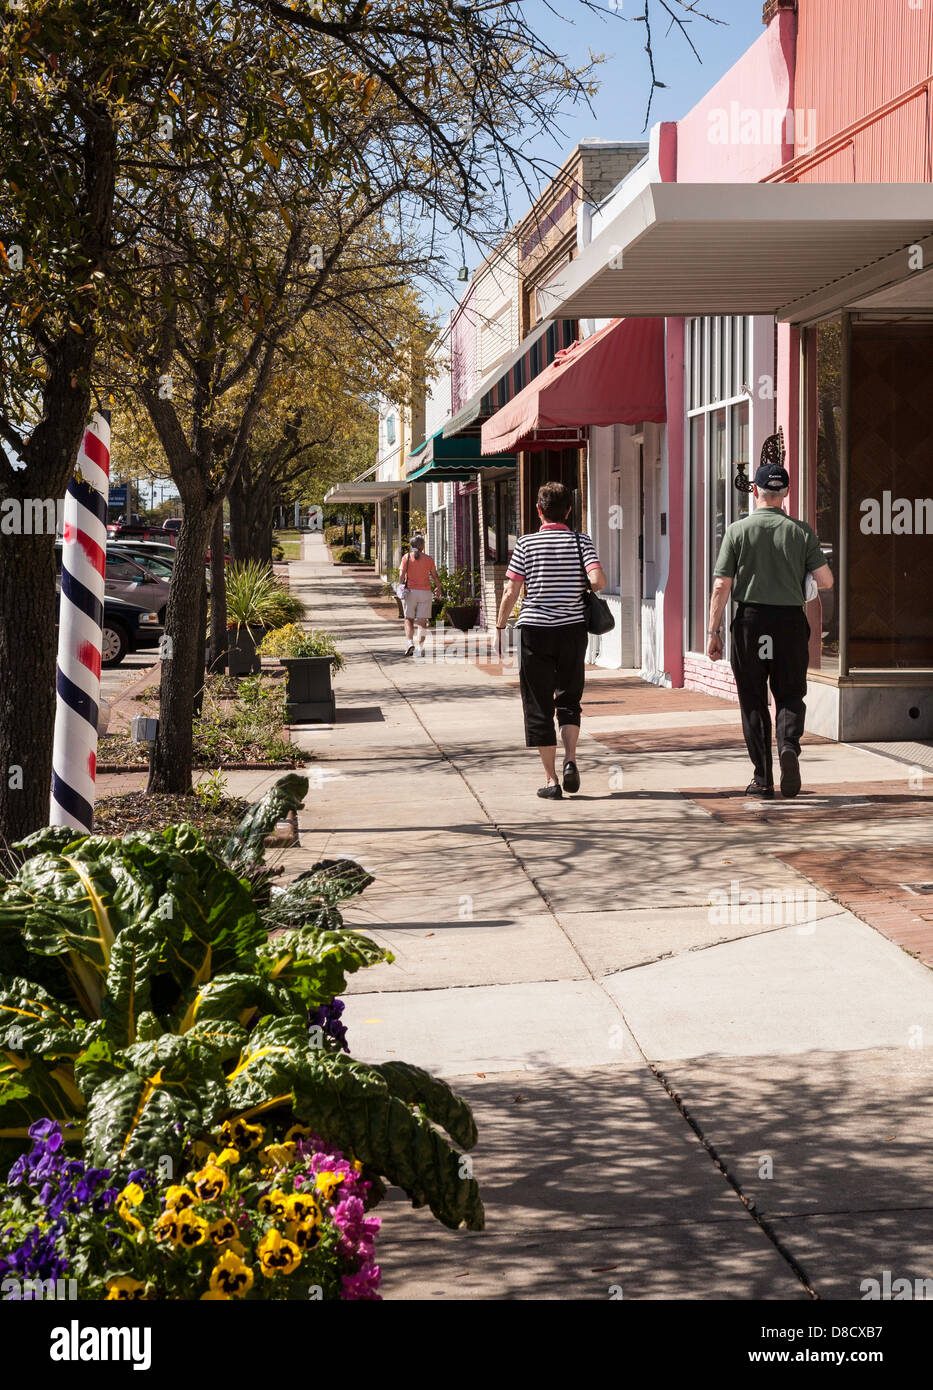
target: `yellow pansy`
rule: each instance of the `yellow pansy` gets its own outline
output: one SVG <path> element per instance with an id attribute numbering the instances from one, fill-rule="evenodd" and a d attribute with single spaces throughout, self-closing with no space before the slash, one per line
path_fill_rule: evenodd
<path id="1" fill-rule="evenodd" d="M 277 1229 L 270 1229 L 260 1243 L 257 1249 L 262 1273 L 267 1277 L 271 1278 L 280 1274 L 289 1275 L 297 1268 L 301 1260 L 301 1251 L 297 1244 L 283 1237 Z"/>
<path id="2" fill-rule="evenodd" d="M 257 1205 L 259 1212 L 270 1216 L 274 1219 L 285 1219 L 289 1213 L 290 1195 L 281 1190 L 273 1189 L 259 1198 Z"/>
<path id="3" fill-rule="evenodd" d="M 118 1201 L 126 1202 L 131 1206 L 139 1206 L 144 1199 L 145 1194 L 141 1186 L 137 1183 L 129 1183 L 118 1195 Z"/>
<path id="4" fill-rule="evenodd" d="M 208 1163 L 198 1171 L 190 1175 L 198 1198 L 202 1201 L 215 1201 L 226 1189 L 228 1185 L 228 1176 L 224 1169 L 214 1164 Z"/>
<path id="5" fill-rule="evenodd" d="M 238 1238 L 239 1232 L 234 1222 L 228 1217 L 224 1217 L 217 1220 L 209 1227 L 208 1234 L 210 1240 L 216 1246 L 225 1245 Z"/>
<path id="6" fill-rule="evenodd" d="M 239 1151 L 233 1147 L 225 1147 L 218 1153 L 210 1153 L 207 1162 L 207 1166 L 221 1166 L 238 1163 L 240 1156 Z"/>
<path id="7" fill-rule="evenodd" d="M 309 1127 L 297 1123 L 292 1125 L 286 1133 L 285 1138 L 286 1142 L 294 1141 L 300 1138 L 305 1138 L 310 1136 L 311 1132 Z"/>
<path id="8" fill-rule="evenodd" d="M 284 1233 L 287 1240 L 292 1242 L 303 1251 L 310 1249 L 317 1245 L 320 1238 L 320 1222 L 316 1219 L 310 1219 L 302 1222 L 292 1221 L 287 1222 L 284 1227 Z"/>
<path id="9" fill-rule="evenodd" d="M 269 1145 L 263 1150 L 262 1157 L 263 1162 L 276 1167 L 286 1166 L 294 1161 L 297 1151 L 297 1145 L 293 1142 Z"/>
<path id="10" fill-rule="evenodd" d="M 321 1193 L 325 1200 L 330 1200 L 334 1191 L 344 1180 L 344 1175 L 326 1169 L 317 1174 L 315 1182 L 315 1189 Z"/>
<path id="11" fill-rule="evenodd" d="M 181 1210 L 195 1204 L 198 1199 L 188 1187 L 183 1185 L 173 1185 L 168 1187 L 165 1194 L 165 1210 Z"/>
<path id="12" fill-rule="evenodd" d="M 287 1217 L 292 1221 L 300 1223 L 320 1220 L 320 1210 L 311 1193 L 296 1192 L 287 1198 L 285 1209 Z"/>
<path id="13" fill-rule="evenodd" d="M 124 1276 L 110 1280 L 107 1284 L 106 1300 L 125 1301 L 143 1300 L 144 1296 L 145 1284 L 128 1276 Z"/>
<path id="14" fill-rule="evenodd" d="M 186 1211 L 179 1214 L 177 1244 L 186 1248 L 192 1248 L 204 1243 L 208 1238 L 209 1223 L 193 1211 Z"/>
<path id="15" fill-rule="evenodd" d="M 138 1205 L 142 1198 L 142 1189 L 136 1184 L 131 1184 L 130 1187 L 124 1189 L 119 1195 L 116 1202 L 116 1210 L 124 1222 L 138 1232 L 144 1231 L 143 1224 L 132 1213 L 130 1209 L 131 1205 Z M 135 1189 L 140 1194 L 138 1198 L 131 1192 L 131 1188 Z"/>
<path id="16" fill-rule="evenodd" d="M 252 1270 L 232 1251 L 226 1250 L 213 1268 L 209 1280 L 209 1290 L 225 1297 L 241 1297 L 253 1286 L 254 1278 Z"/>
<path id="17" fill-rule="evenodd" d="M 233 1147 L 240 1151 L 249 1151 L 260 1146 L 266 1136 L 263 1126 L 248 1124 L 242 1117 L 224 1122 L 220 1129 L 220 1134 L 226 1146 Z"/>
<path id="18" fill-rule="evenodd" d="M 158 1219 L 153 1228 L 155 1239 L 161 1242 L 167 1241 L 174 1245 L 178 1242 L 179 1224 L 183 1213 L 175 1209 L 167 1208 Z"/>

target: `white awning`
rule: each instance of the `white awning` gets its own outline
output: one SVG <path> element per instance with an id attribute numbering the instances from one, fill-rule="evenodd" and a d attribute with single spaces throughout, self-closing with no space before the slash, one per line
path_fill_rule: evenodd
<path id="1" fill-rule="evenodd" d="M 802 322 L 899 283 L 933 263 L 933 184 L 694 184 L 653 183 L 636 193 L 557 279 L 536 290 L 548 318 L 597 318 L 751 314 L 772 315 L 784 321 Z"/>
<path id="2" fill-rule="evenodd" d="M 352 481 L 335 485 L 326 494 L 324 498 L 325 504 L 338 503 L 379 503 L 409 489 L 410 483 L 403 481 Z"/>

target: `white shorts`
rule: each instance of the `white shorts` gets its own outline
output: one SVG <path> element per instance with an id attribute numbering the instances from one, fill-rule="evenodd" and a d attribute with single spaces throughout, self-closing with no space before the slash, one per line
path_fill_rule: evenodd
<path id="1" fill-rule="evenodd" d="M 431 619 L 433 595 L 431 590 L 410 590 L 402 601 L 403 613 L 405 618 L 425 624 Z"/>

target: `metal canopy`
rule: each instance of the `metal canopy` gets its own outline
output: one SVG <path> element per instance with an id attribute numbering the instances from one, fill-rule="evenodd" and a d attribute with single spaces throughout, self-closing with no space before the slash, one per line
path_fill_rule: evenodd
<path id="1" fill-rule="evenodd" d="M 654 184 L 636 193 L 561 276 L 536 290 L 548 318 L 762 314 L 798 323 L 831 298 L 830 288 L 850 278 L 859 278 L 861 289 L 881 289 L 915 273 L 908 259 L 909 250 L 933 236 L 933 186 L 928 184 Z M 870 268 L 877 263 L 878 273 L 872 278 Z"/>
<path id="2" fill-rule="evenodd" d="M 343 502 L 374 503 L 382 502 L 408 489 L 410 483 L 406 480 L 390 482 L 370 481 L 354 481 L 337 484 L 326 493 L 324 500 L 326 504 Z"/>

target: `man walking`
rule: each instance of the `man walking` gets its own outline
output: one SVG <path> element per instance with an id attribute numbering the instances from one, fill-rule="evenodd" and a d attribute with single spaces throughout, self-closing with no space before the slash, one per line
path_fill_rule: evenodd
<path id="1" fill-rule="evenodd" d="M 441 598 L 442 592 L 434 560 L 424 552 L 424 537 L 416 533 L 410 539 L 410 550 L 401 561 L 399 582 L 407 591 L 401 600 L 403 610 L 406 641 L 406 656 L 423 657 L 427 626 L 431 617 L 433 597 Z M 415 629 L 417 625 L 417 653 L 415 645 Z"/>
<path id="2" fill-rule="evenodd" d="M 818 589 L 832 589 L 833 577 L 814 531 L 804 522 L 790 517 L 782 508 L 791 481 L 782 463 L 783 447 L 779 434 L 766 439 L 754 481 L 755 510 L 726 529 L 717 563 L 710 607 L 707 653 L 711 660 L 720 660 L 723 654 L 722 617 L 731 595 L 738 608 L 731 625 L 732 643 L 731 663 L 740 704 L 743 732 L 755 773 L 746 793 L 773 798 L 772 733 L 768 691 L 769 683 L 776 710 L 775 728 L 780 768 L 780 786 L 783 797 L 796 797 L 801 785 L 799 766 L 800 740 L 804 730 L 810 628 L 804 610 L 807 575 L 812 574 Z"/>
<path id="3" fill-rule="evenodd" d="M 503 630 L 524 584 L 525 597 L 517 624 L 521 646 L 519 677 L 524 714 L 526 747 L 537 747 L 545 771 L 546 783 L 536 794 L 544 799 L 561 799 L 562 787 L 556 772 L 555 710 L 564 752 L 562 775 L 563 789 L 572 794 L 580 790 L 580 777 L 575 758 L 581 719 L 581 703 L 584 686 L 587 633 L 583 596 L 587 577 L 594 591 L 604 588 L 607 583 L 590 536 L 573 532 L 567 524 L 572 508 L 572 494 L 564 484 L 549 481 L 540 488 L 537 501 L 540 530 L 520 537 L 510 559 L 497 621 L 498 629 Z"/>

